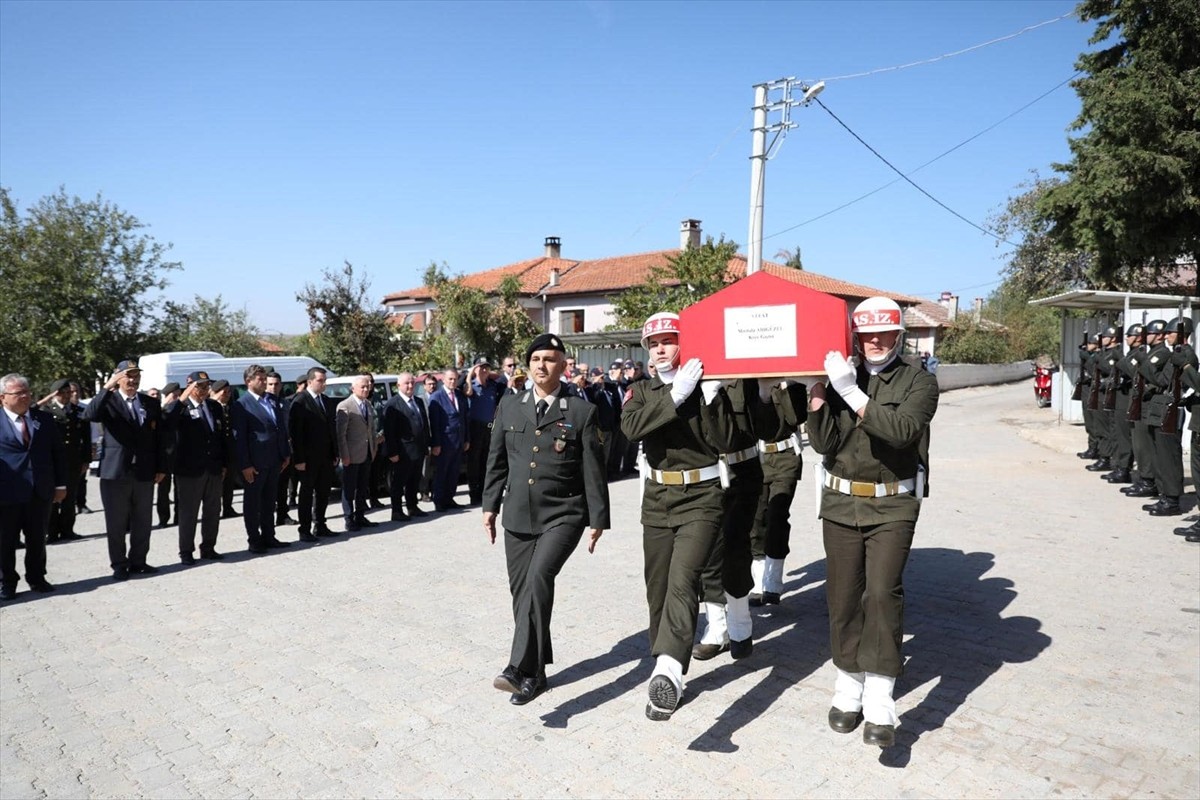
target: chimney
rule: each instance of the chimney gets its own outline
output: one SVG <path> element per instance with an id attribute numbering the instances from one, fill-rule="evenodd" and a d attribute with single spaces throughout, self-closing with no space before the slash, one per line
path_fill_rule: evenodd
<path id="1" fill-rule="evenodd" d="M 680 250 L 685 250 L 694 247 L 699 247 L 701 243 L 701 221 L 694 219 L 686 219 L 681 222 L 680 237 Z"/>
<path id="2" fill-rule="evenodd" d="M 943 291 L 940 296 L 938 302 L 947 312 L 948 319 L 952 321 L 956 318 L 958 310 L 958 297 L 949 291 Z"/>
<path id="3" fill-rule="evenodd" d="M 551 268 L 549 275 L 549 286 L 554 287 L 558 286 L 560 282 L 560 271 L 556 268 Z"/>
<path id="4" fill-rule="evenodd" d="M 977 324 L 980 322 L 982 318 L 983 298 L 978 297 L 974 299 L 973 312 L 974 320 Z"/>
<path id="5" fill-rule="evenodd" d="M 544 241 L 544 256 L 547 258 L 552 258 L 556 259 L 561 258 L 561 241 L 559 237 L 555 236 L 547 236 Z"/>

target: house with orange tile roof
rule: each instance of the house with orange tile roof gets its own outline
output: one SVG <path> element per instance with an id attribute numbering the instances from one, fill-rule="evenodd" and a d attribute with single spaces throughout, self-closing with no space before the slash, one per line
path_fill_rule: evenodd
<path id="1" fill-rule="evenodd" d="M 563 259 L 561 240 L 557 237 L 545 237 L 542 256 L 462 276 L 464 284 L 490 293 L 497 291 L 503 280 L 511 276 L 519 279 L 521 303 L 535 323 L 545 330 L 562 335 L 597 332 L 616 322 L 612 300 L 622 292 L 645 282 L 654 269 L 668 267 L 668 259 L 689 246 L 697 246 L 702 242 L 700 220 L 688 219 L 681 223 L 680 248 L 586 260 Z M 875 294 L 890 297 L 903 306 L 914 306 L 923 302 L 920 298 L 899 294 L 765 261 L 762 270 L 812 289 L 841 297 L 852 304 Z M 436 303 L 429 288 L 423 286 L 387 294 L 383 300 L 393 324 L 410 326 L 419 332 L 429 328 L 436 310 Z M 739 254 L 729 261 L 728 280 L 736 280 L 746 275 L 746 257 Z"/>

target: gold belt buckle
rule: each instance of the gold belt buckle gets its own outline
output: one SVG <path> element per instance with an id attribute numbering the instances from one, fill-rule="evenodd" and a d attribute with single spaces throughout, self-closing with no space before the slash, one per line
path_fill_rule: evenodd
<path id="1" fill-rule="evenodd" d="M 858 497 L 875 497 L 875 484 L 854 481 L 850 481 L 850 495 Z"/>
<path id="2" fill-rule="evenodd" d="M 683 485 L 683 473 L 675 471 L 665 471 L 661 473 L 662 477 L 662 483 L 665 485 Z"/>

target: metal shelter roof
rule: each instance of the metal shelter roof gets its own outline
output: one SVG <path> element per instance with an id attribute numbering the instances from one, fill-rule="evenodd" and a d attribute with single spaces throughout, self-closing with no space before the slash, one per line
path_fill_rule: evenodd
<path id="1" fill-rule="evenodd" d="M 1093 290 L 1076 290 L 1029 301 L 1029 305 L 1037 305 L 1068 309 L 1080 309 L 1098 311 L 1108 311 L 1130 309 L 1155 309 L 1177 307 L 1182 303 L 1189 313 L 1194 305 L 1200 304 L 1200 297 L 1129 292 Z"/>

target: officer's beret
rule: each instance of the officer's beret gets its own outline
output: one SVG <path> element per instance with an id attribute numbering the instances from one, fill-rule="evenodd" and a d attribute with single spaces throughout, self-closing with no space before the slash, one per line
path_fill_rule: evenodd
<path id="1" fill-rule="evenodd" d="M 1162 319 L 1156 319 L 1145 324 L 1145 334 L 1160 334 L 1165 332 L 1168 323 Z"/>
<path id="2" fill-rule="evenodd" d="M 140 372 L 140 368 L 137 363 L 136 359 L 131 358 L 120 361 L 117 366 L 115 371 L 120 372 L 124 370 L 132 370 Z"/>
<path id="3" fill-rule="evenodd" d="M 198 383 L 207 383 L 211 381 L 206 371 L 201 370 L 199 371 L 194 371 L 188 374 L 187 379 L 187 384 Z"/>
<path id="4" fill-rule="evenodd" d="M 50 387 L 50 392 L 53 394 L 57 394 L 67 389 L 70 383 L 69 379 L 64 378 L 55 381 Z"/>
<path id="5" fill-rule="evenodd" d="M 170 382 L 161 389 L 161 395 L 168 395 L 179 391 L 181 387 L 178 382 Z"/>
<path id="6" fill-rule="evenodd" d="M 220 379 L 213 382 L 210 389 L 214 392 L 219 392 L 228 387 L 230 383 L 226 380 Z"/>
<path id="7" fill-rule="evenodd" d="M 547 350 L 554 350 L 565 353 L 565 346 L 559 336 L 549 333 L 543 333 L 534 338 L 526 350 L 524 360 L 529 365 L 533 353 L 538 351 Z"/>

